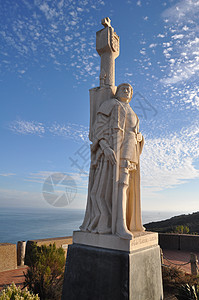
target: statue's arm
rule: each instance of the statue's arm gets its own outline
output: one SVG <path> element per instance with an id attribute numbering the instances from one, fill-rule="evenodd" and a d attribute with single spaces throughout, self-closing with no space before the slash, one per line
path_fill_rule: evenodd
<path id="1" fill-rule="evenodd" d="M 139 132 L 139 120 L 137 116 L 137 121 L 138 119 L 137 124 L 136 132 L 137 130 L 136 138 L 139 145 L 139 154 L 141 155 L 143 149 L 144 143 L 144 138 L 141 132 Z"/>

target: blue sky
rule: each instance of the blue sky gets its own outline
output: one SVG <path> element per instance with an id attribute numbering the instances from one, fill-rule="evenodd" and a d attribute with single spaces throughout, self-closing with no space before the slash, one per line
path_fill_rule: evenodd
<path id="1" fill-rule="evenodd" d="M 116 86 L 125 81 L 131 83 L 134 89 L 134 95 L 131 105 L 140 118 L 140 127 L 146 142 L 141 159 L 142 191 L 142 210 L 177 211 L 198 211 L 199 177 L 199 88 L 198 84 L 199 74 L 199 1 L 193 0 L 168 1 L 152 0 L 147 1 L 139 0 L 81 0 L 77 1 L 67 0 L 51 1 L 29 0 L 5 0 L 0 2 L 0 69 L 0 87 L 1 110 L 0 126 L 1 140 L 0 155 L 1 159 L 0 172 L 0 206 L 39 207 L 49 207 L 42 194 L 43 183 L 53 173 L 64 173 L 74 180 L 77 188 L 76 197 L 67 208 L 84 208 L 86 203 L 89 157 L 88 127 L 89 123 L 89 89 L 99 85 L 99 75 L 100 59 L 95 49 L 95 33 L 102 28 L 101 19 L 109 16 L 115 30 L 120 37 L 120 55 L 116 60 Z M 56 193 L 63 193 L 63 186 L 58 185 Z"/>

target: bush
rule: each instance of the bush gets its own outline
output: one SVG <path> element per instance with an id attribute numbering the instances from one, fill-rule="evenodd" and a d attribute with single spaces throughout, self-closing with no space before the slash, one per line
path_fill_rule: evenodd
<path id="1" fill-rule="evenodd" d="M 188 273 L 186 273 L 179 268 L 173 267 L 163 266 L 162 269 L 163 280 L 164 284 L 168 285 L 172 285 L 179 286 L 187 284 L 193 285 L 198 284 L 198 281 L 199 279 L 197 275 L 193 275 Z"/>
<path id="2" fill-rule="evenodd" d="M 163 285 L 164 294 L 165 292 L 169 294 L 175 295 L 178 293 L 182 286 L 186 286 L 187 284 L 191 286 L 195 285 L 196 286 L 198 285 L 199 281 L 199 277 L 196 275 L 189 274 L 184 272 L 179 268 L 173 267 L 164 266 L 162 267 Z"/>
<path id="3" fill-rule="evenodd" d="M 11 285 L 4 288 L 0 293 L 0 300 L 37 300 L 41 299 L 37 296 L 39 295 L 34 295 L 33 293 L 28 291 L 26 287 L 24 290 L 19 289 L 21 288 L 16 286 L 13 282 Z"/>
<path id="4" fill-rule="evenodd" d="M 174 232 L 175 233 L 184 234 L 188 234 L 190 230 L 188 226 L 184 225 L 179 225 L 175 227 Z"/>
<path id="5" fill-rule="evenodd" d="M 57 300 L 61 298 L 63 282 L 64 274 L 65 259 L 64 250 L 61 248 L 56 249 L 55 244 L 47 246 L 45 245 L 40 247 L 35 244 L 33 244 L 29 253 L 26 258 L 26 263 L 29 267 L 25 276 L 25 286 L 34 293 L 38 293 L 41 300 L 46 300 L 50 299 L 51 300 L 55 299 Z"/>

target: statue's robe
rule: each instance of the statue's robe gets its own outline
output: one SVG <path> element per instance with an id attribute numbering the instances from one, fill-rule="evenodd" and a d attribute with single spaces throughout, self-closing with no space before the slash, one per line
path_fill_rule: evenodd
<path id="1" fill-rule="evenodd" d="M 117 221 L 117 203 L 122 200 L 118 198 L 118 190 L 120 167 L 120 152 L 124 138 L 126 115 L 126 111 L 124 105 L 118 99 L 110 99 L 104 102 L 103 102 L 98 111 L 95 123 L 92 130 L 94 138 L 91 147 L 91 163 L 89 176 L 88 195 L 86 211 L 84 221 L 80 228 L 83 231 L 87 231 L 95 233 L 111 233 L 115 234 L 115 230 Z M 144 140 L 137 142 L 136 135 L 139 131 L 139 120 L 136 114 L 137 121 L 134 129 L 135 135 L 135 141 L 131 143 L 131 147 L 133 147 L 134 154 L 137 166 L 136 170 L 131 175 L 131 187 L 128 189 L 131 190 L 130 197 L 127 204 L 127 226 L 130 231 L 143 231 L 143 228 L 141 218 L 140 195 L 140 176 L 139 157 L 142 151 Z M 115 165 L 111 164 L 102 151 L 108 146 L 115 151 L 117 161 Z"/>

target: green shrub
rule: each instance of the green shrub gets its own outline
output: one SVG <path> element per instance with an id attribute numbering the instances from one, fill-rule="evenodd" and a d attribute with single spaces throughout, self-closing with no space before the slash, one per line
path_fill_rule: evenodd
<path id="1" fill-rule="evenodd" d="M 188 234 L 190 230 L 188 226 L 184 225 L 179 225 L 177 226 L 176 226 L 173 232 L 175 233 L 184 234 Z"/>
<path id="2" fill-rule="evenodd" d="M 61 248 L 56 249 L 55 244 L 47 246 L 42 246 L 40 247 L 35 244 L 33 244 L 29 253 L 26 258 L 26 263 L 29 267 L 25 276 L 25 286 L 27 286 L 29 290 L 33 291 L 34 293 L 38 293 L 41 300 L 45 300 L 49 299 L 51 300 L 55 299 L 57 300 L 61 298 L 63 282 L 64 274 L 65 259 L 64 250 Z"/>
<path id="3" fill-rule="evenodd" d="M 13 282 L 11 285 L 4 288 L 0 293 L 0 300 L 37 300 L 41 299 L 37 296 L 39 295 L 34 295 L 33 293 L 28 291 L 26 287 L 24 290 L 21 290 L 21 288 L 16 286 Z"/>

